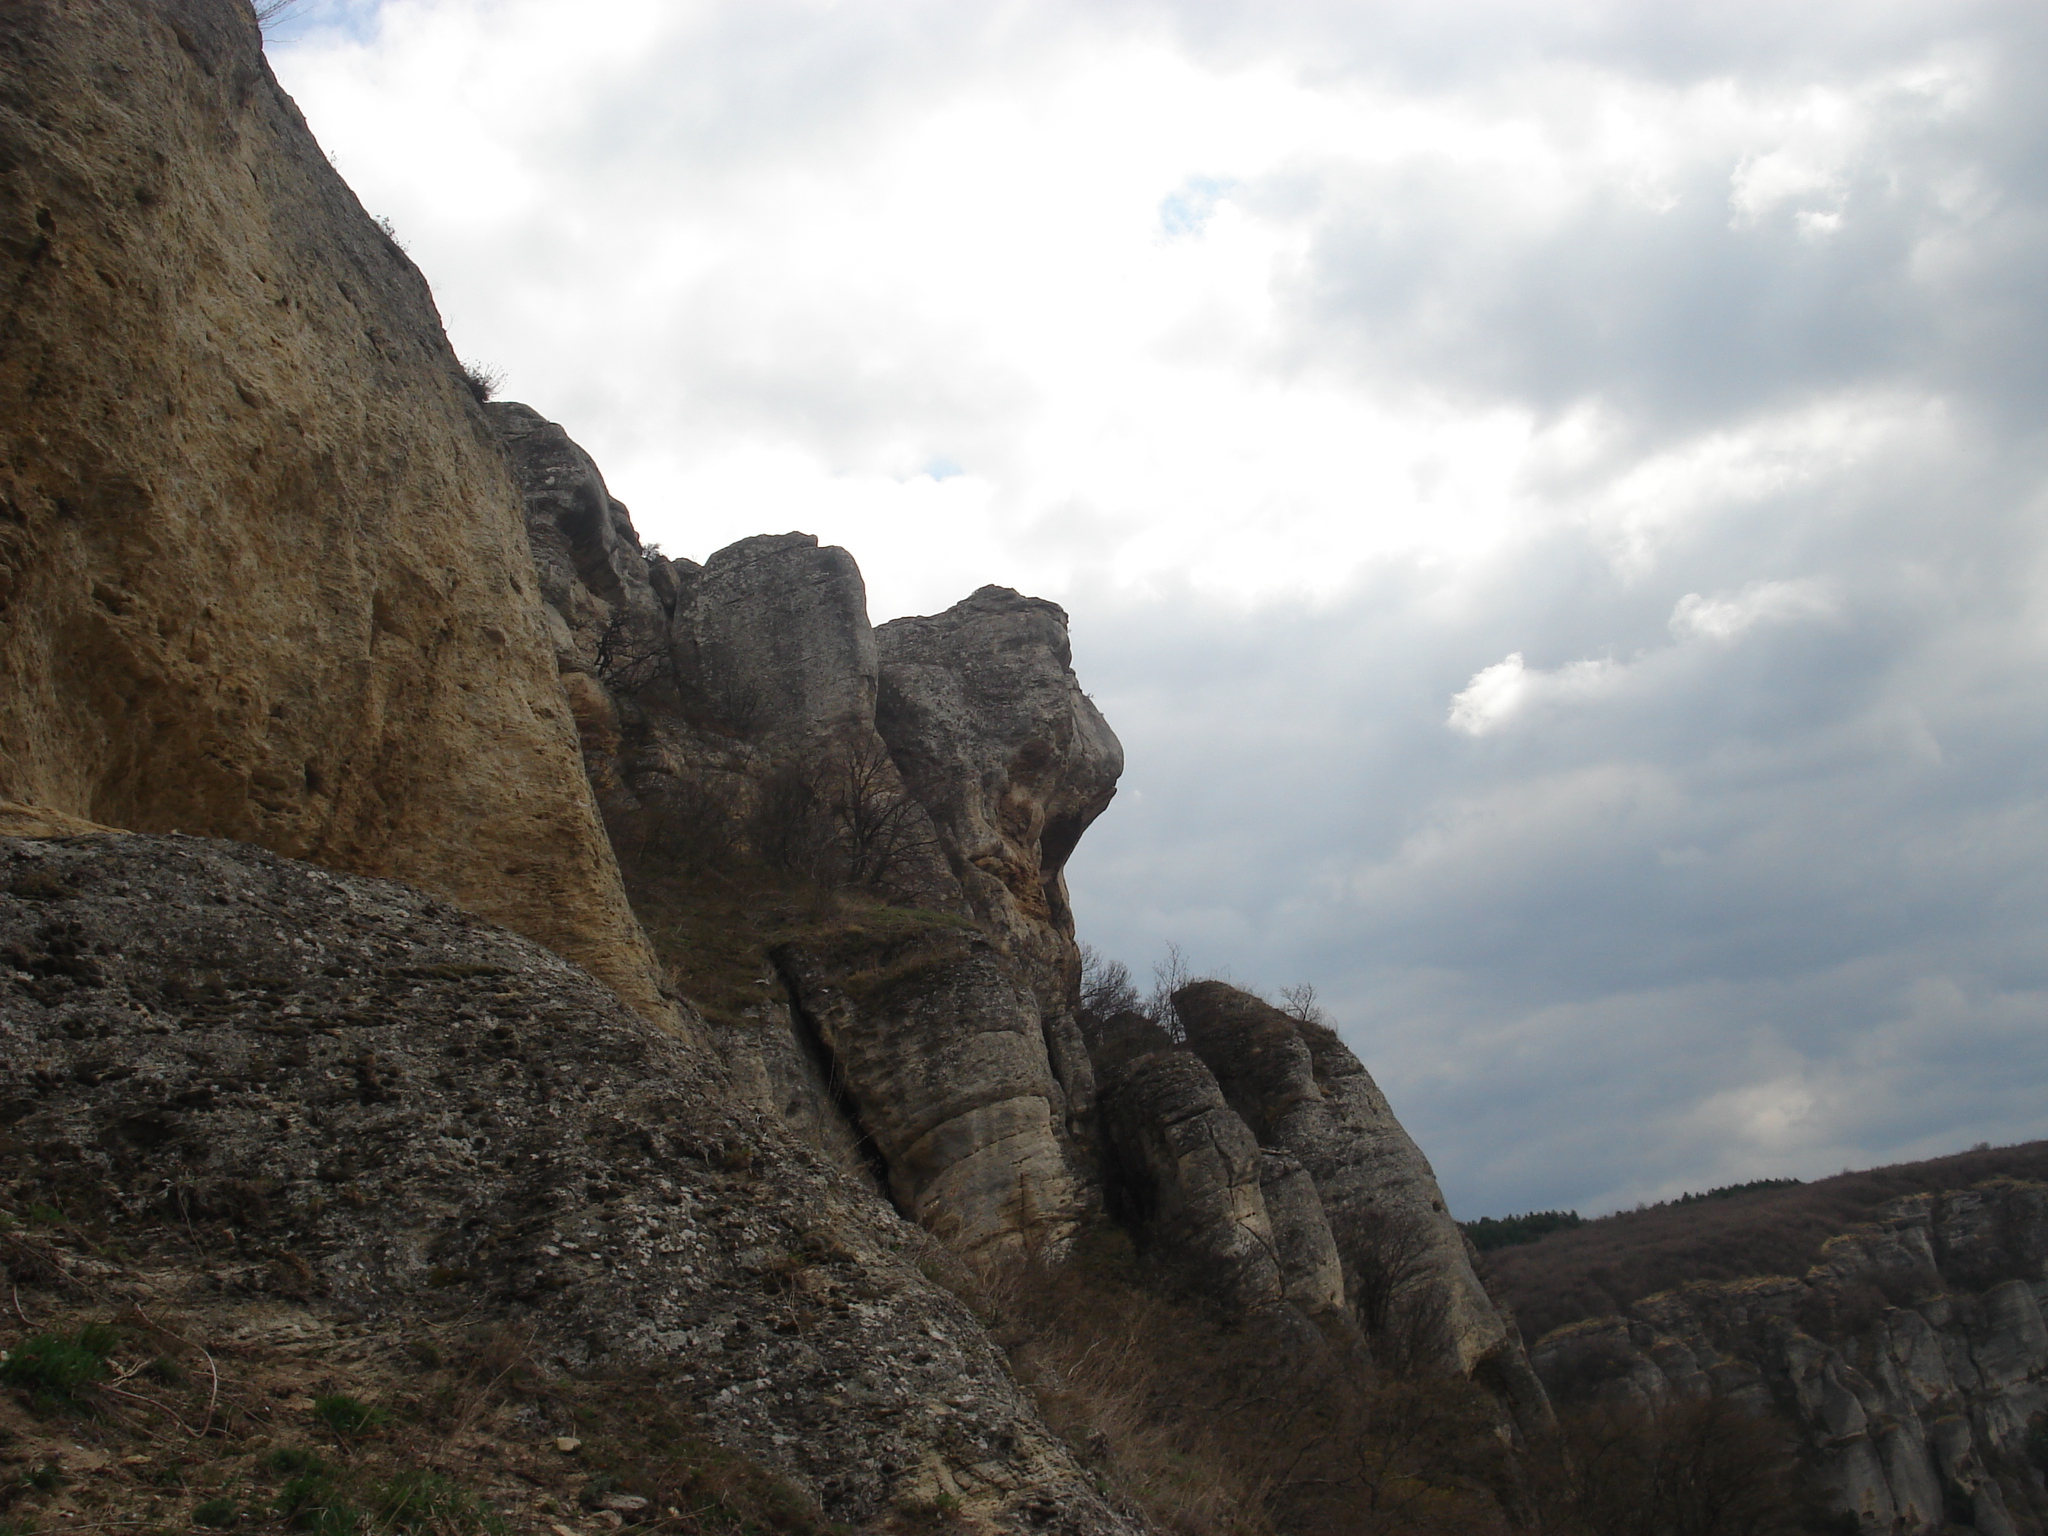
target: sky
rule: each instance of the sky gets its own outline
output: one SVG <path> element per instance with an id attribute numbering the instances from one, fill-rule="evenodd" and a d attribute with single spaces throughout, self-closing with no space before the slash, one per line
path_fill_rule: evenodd
<path id="1" fill-rule="evenodd" d="M 587 447 L 649 541 L 695 560 L 748 534 L 803 529 L 858 558 L 875 620 L 942 609 L 988 582 L 1055 599 L 1071 613 L 1076 671 L 1126 746 L 1124 786 L 1068 867 L 1082 938 L 1144 977 L 1172 942 L 1196 969 L 1268 991 L 1308 981 L 1432 1160 L 1459 1217 L 1567 1207 L 1591 1214 L 1759 1176 L 1806 1176 L 2048 1135 L 2048 301 L 2048 7 L 1983 0 L 1291 0 L 618 0 L 307 0 L 272 27 L 270 61 L 340 170 L 431 279 L 455 347 Z"/>

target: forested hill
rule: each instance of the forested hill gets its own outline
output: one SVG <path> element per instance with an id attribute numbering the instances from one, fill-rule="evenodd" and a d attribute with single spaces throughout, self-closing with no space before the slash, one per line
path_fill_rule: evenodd
<path id="1" fill-rule="evenodd" d="M 1538 1241 L 1498 1248 L 1484 1256 L 1489 1288 L 1512 1309 L 1526 1338 L 1533 1340 L 1562 1325 L 1621 1311 L 1640 1298 L 1693 1280 L 1732 1280 L 1754 1275 L 1803 1273 L 1828 1237 L 1873 1218 L 1883 1203 L 1922 1191 L 1962 1188 L 1999 1176 L 2048 1181 L 2048 1140 L 1851 1172 L 1807 1183 L 1754 1189 L 1717 1199 L 1676 1202 L 1606 1216 L 1550 1231 Z"/>

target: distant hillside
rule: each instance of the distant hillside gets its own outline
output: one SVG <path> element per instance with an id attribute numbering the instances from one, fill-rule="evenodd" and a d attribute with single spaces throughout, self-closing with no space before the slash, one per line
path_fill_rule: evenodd
<path id="1" fill-rule="evenodd" d="M 1644 1296 L 1693 1280 L 1729 1280 L 1764 1274 L 1800 1274 L 1813 1262 L 1826 1238 L 1873 1217 L 1882 1203 L 1916 1192 L 1966 1187 L 1997 1175 L 2048 1181 L 2048 1140 L 1842 1174 L 1831 1178 L 1615 1214 L 1549 1233 L 1538 1241 L 1500 1248 L 1485 1255 L 1486 1279 L 1495 1296 L 1513 1309 L 1525 1337 L 1533 1340 L 1566 1323 L 1617 1313 Z"/>

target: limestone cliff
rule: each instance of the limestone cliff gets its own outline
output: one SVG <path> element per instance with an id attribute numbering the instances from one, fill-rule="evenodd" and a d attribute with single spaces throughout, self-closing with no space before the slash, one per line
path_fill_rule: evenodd
<path id="1" fill-rule="evenodd" d="M 1560 1401 L 1654 1404 L 1678 1398 L 1728 1397 L 1792 1424 L 1836 1503 L 1864 1532 L 1924 1536 L 1959 1527 L 1997 1536 L 2042 1529 L 2038 1430 L 2048 1406 L 2048 1186 L 2003 1179 L 1977 1188 L 1916 1196 L 1894 1203 L 1879 1223 L 1835 1237 L 1806 1275 L 1694 1284 L 1637 1301 L 1625 1316 L 1590 1320 L 1556 1330 L 1534 1346 L 1534 1363 Z"/>
<path id="2" fill-rule="evenodd" d="M 533 594 L 517 488 L 445 337 L 425 281 L 336 175 L 265 65 L 250 9 L 234 0 L 36 2 L 0 11 L 0 697 L 0 799 L 117 827 L 228 836 L 338 868 L 404 877 L 550 945 L 655 1014 L 666 1009 L 579 769 L 573 730 Z"/>

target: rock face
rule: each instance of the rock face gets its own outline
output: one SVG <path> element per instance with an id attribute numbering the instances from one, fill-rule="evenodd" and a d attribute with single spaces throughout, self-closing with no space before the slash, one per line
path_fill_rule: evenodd
<path id="1" fill-rule="evenodd" d="M 950 865 L 973 910 L 1016 954 L 1050 1012 L 1066 1008 L 1079 974 L 1063 868 L 1081 835 L 1108 805 L 1123 767 L 1122 747 L 1073 674 L 1065 613 L 1057 605 L 991 585 L 937 616 L 894 620 L 876 632 L 882 674 L 876 722 L 909 786 L 931 814 Z"/>
<path id="2" fill-rule="evenodd" d="M 1398 1121 L 1366 1070 L 1332 1030 L 1321 1024 L 1300 1021 L 1225 983 L 1203 980 L 1175 992 L 1174 1002 L 1191 1050 L 1200 1057 L 1260 1144 L 1290 1154 L 1310 1176 L 1332 1231 L 1351 1234 L 1373 1252 L 1353 1259 L 1397 1264 L 1430 1292 L 1431 1329 L 1443 1362 L 1469 1375 L 1489 1358 L 1520 1355 L 1507 1326 L 1474 1274 L 1463 1235 L 1449 1215 L 1429 1163 Z"/>
<path id="3" fill-rule="evenodd" d="M 1961 1525 L 1989 1534 L 2039 1529 L 2038 1473 L 2029 1471 L 2029 1434 L 2048 1405 L 2048 1186 L 1997 1180 L 1979 1188 L 1896 1201 L 1880 1224 L 1834 1238 L 1806 1276 L 1700 1283 L 1637 1301 L 1627 1315 L 1570 1325 L 1543 1338 L 1532 1351 L 1537 1368 L 1559 1401 L 1661 1401 L 1719 1393 L 1790 1422 L 1843 1510 L 1856 1514 L 1864 1531 L 1924 1536 Z"/>
<path id="4" fill-rule="evenodd" d="M 1284 1287 L 1273 1223 L 1262 1194 L 1262 1160 L 1257 1140 L 1230 1108 L 1204 1064 L 1185 1051 L 1165 1049 L 1136 1056 L 1105 1074 L 1102 1119 L 1120 1217 L 1172 1257 L 1202 1291 L 1243 1310 L 1280 1301 Z"/>
<path id="5" fill-rule="evenodd" d="M 1000 1246 L 1055 1253 L 1084 1214 L 1081 1196 L 1056 1133 L 1051 1109 L 1056 1095 L 1035 1000 L 1003 956 L 980 934 L 963 928 L 919 931 L 882 950 L 866 939 L 850 954 L 807 943 L 782 946 L 775 957 L 802 1021 L 825 1049 L 847 1117 L 880 1158 L 899 1209 L 948 1242 L 976 1254 Z"/>
<path id="6" fill-rule="evenodd" d="M 548 951 L 404 886 L 325 872 L 231 843 L 104 835 L 0 847 L 0 1106 L 9 1137 L 8 1196 L 119 1213 L 135 1250 L 183 1246 L 197 1221 L 249 1256 L 246 1284 L 263 1286 L 267 1254 L 291 1253 L 310 1271 L 308 1308 L 346 1307 L 396 1329 L 421 1312 L 481 1311 L 532 1323 L 544 1355 L 568 1370 L 646 1368 L 735 1448 L 795 1480 L 828 1520 L 866 1525 L 899 1507 L 955 1500 L 963 1520 L 1077 1533 L 1131 1532 L 1039 1419 L 970 1313 L 917 1273 L 918 1233 L 736 1096 L 720 1072 Z"/>
<path id="7" fill-rule="evenodd" d="M 655 1014 L 666 1009 L 585 786 L 535 597 L 515 486 L 444 336 L 425 281 L 341 182 L 267 69 L 249 7 L 228 0 L 11 5 L 0 21 L 0 266 L 9 295 L 0 342 L 0 798 L 119 827 L 228 835 L 337 868 L 405 877 L 548 944 Z"/>
<path id="8" fill-rule="evenodd" d="M 849 979 L 900 967 L 886 942 L 867 954 L 790 952 L 781 963 L 794 1025 L 809 1032 L 761 1063 L 791 1121 L 840 1144 L 866 1143 L 899 1205 L 964 1247 L 1061 1245 L 1089 1197 L 1095 1153 L 1093 1073 L 1073 1016 L 1079 957 L 1061 870 L 1080 834 L 1113 796 L 1122 751 L 1072 676 L 1064 615 L 1056 606 L 989 587 L 942 616 L 870 628 L 861 573 L 848 553 L 799 533 L 743 539 L 697 565 L 644 554 L 628 517 L 582 450 L 526 406 L 491 405 L 520 476 L 539 579 L 592 781 L 614 824 L 674 836 L 680 824 L 720 818 L 734 840 L 795 873 L 830 873 L 936 910 L 973 917 L 990 939 L 959 963 L 920 969 L 924 996 L 898 991 L 880 1011 Z M 841 1086 L 839 1102 L 805 1089 L 788 1064 L 820 1053 L 822 1077 Z"/>

